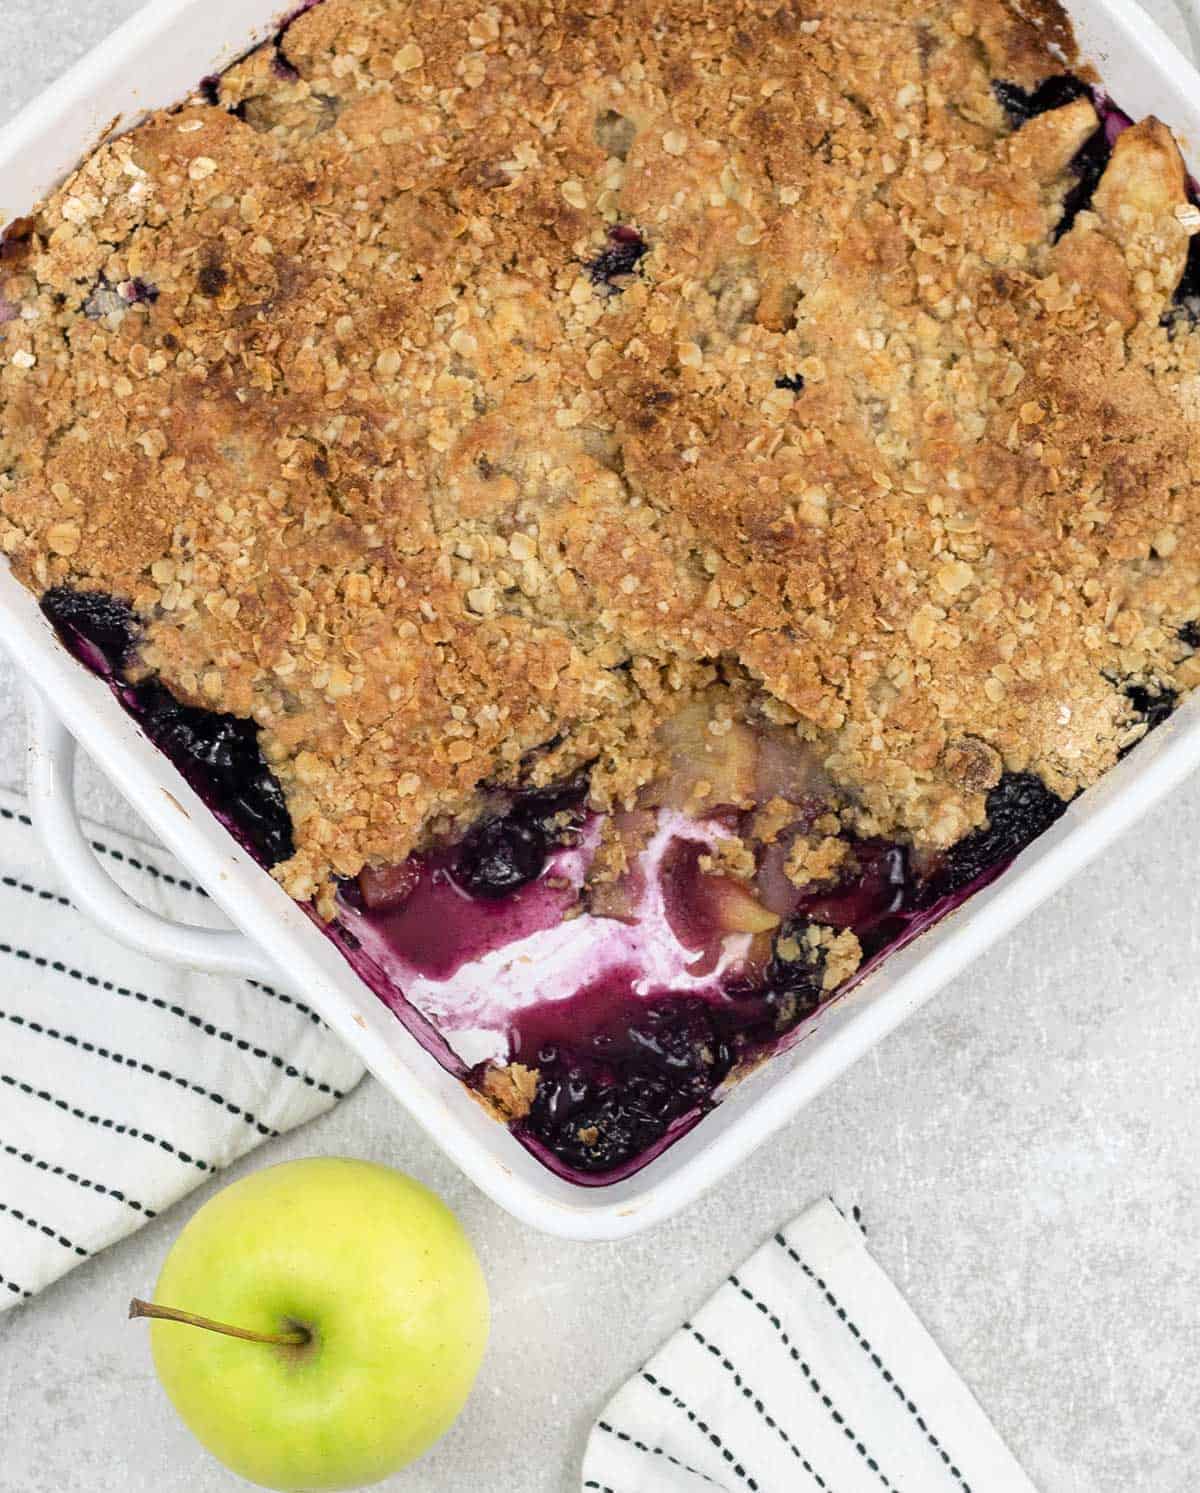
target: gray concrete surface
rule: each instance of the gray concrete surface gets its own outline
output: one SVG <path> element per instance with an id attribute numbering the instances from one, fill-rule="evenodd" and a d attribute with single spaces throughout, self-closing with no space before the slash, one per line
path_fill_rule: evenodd
<path id="1" fill-rule="evenodd" d="M 716 1193 L 649 1235 L 618 1246 L 577 1246 L 530 1235 L 476 1193 L 370 1079 L 330 1115 L 236 1169 L 309 1153 L 347 1153 L 396 1163 L 438 1189 L 458 1211 L 481 1251 L 494 1293 L 494 1337 L 478 1388 L 462 1420 L 430 1457 L 386 1485 L 392 1493 L 574 1493 L 587 1425 L 618 1384 L 769 1230 L 823 1192 L 862 1207 L 873 1249 L 958 1368 L 1043 1493 L 1194 1493 L 1198 1452 L 1196 1323 L 1200 1289 L 1200 1004 L 1200 914 L 1194 889 L 1200 842 L 1200 782 L 1196 780 L 815 1103 Z M 156 1387 L 141 1326 L 123 1320 L 129 1295 L 146 1291 L 183 1219 L 212 1188 L 0 1321 L 0 1489 L 5 1493 L 215 1493 L 244 1486 L 207 1458 L 176 1420 Z M 126 0 L 9 0 L 0 10 L 0 117 L 7 115 L 135 7 Z M 8 671 L 0 664 L 0 782 L 16 782 L 23 738 Z M 111 798 L 89 772 L 84 799 L 103 811 Z"/>

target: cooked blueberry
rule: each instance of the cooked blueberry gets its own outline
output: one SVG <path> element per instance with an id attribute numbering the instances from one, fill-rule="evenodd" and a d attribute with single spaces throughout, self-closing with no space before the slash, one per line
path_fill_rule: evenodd
<path id="1" fill-rule="evenodd" d="M 1096 187 L 1111 157 L 1112 145 L 1102 125 L 1087 141 L 1071 162 L 1071 169 L 1078 180 L 1064 197 L 1062 214 L 1051 238 L 1056 242 L 1068 232 L 1080 212 L 1090 207 Z"/>
<path id="2" fill-rule="evenodd" d="M 1061 107 L 1089 93 L 1085 84 L 1072 74 L 1061 74 L 1048 77 L 1030 92 L 1014 83 L 996 79 L 992 83 L 993 93 L 1004 109 L 1014 129 L 1018 129 L 1035 116 Z"/>
<path id="3" fill-rule="evenodd" d="M 732 1066 L 732 1053 L 716 1032 L 709 1006 L 697 999 L 670 998 L 646 1007 L 613 1042 L 618 1050 L 610 1058 L 557 1045 L 543 1049 L 536 1096 L 524 1127 L 572 1169 L 591 1174 L 607 1172 L 643 1153 L 664 1135 L 672 1122 L 703 1106 Z"/>
<path id="4" fill-rule="evenodd" d="M 294 854 L 293 828 L 282 790 L 261 753 L 256 725 L 251 720 L 182 704 L 157 680 L 148 680 L 126 691 L 123 698 L 149 738 L 164 752 L 215 811 L 224 816 L 243 842 L 263 865 L 272 866 Z"/>
<path id="5" fill-rule="evenodd" d="M 487 821 L 472 829 L 461 844 L 454 868 L 454 878 L 471 895 L 489 899 L 502 898 L 535 880 L 544 869 L 548 848 L 545 836 L 537 826 L 511 816 Z"/>
<path id="6" fill-rule="evenodd" d="M 1180 324 L 1190 328 L 1200 323 L 1200 235 L 1193 235 L 1189 242 L 1184 272 L 1174 294 L 1172 304 L 1162 319 L 1162 324 L 1173 330 Z"/>
<path id="7" fill-rule="evenodd" d="M 1091 96 L 1088 87 L 1073 74 L 1059 74 L 1046 79 L 1030 92 L 1008 81 L 994 80 L 992 86 L 994 94 L 1004 109 L 1014 129 L 1018 129 L 1031 119 L 1046 112 L 1060 108 L 1082 97 Z M 1055 242 L 1070 229 L 1079 213 L 1089 207 L 1098 181 L 1111 155 L 1112 144 L 1103 123 L 1079 151 L 1070 166 L 1077 180 L 1064 199 L 1062 215 L 1052 234 Z M 1103 100 L 1096 105 L 1104 113 Z"/>
<path id="8" fill-rule="evenodd" d="M 138 637 L 140 628 L 131 606 L 123 600 L 101 591 L 80 591 L 64 584 L 48 589 L 41 598 L 42 610 L 68 645 L 75 646 L 81 640 L 98 650 L 111 670 L 118 673 L 128 660 Z"/>
<path id="9" fill-rule="evenodd" d="M 805 383 L 803 376 L 797 373 L 775 379 L 775 387 L 798 393 L 804 389 Z"/>
<path id="10" fill-rule="evenodd" d="M 1192 620 L 1184 624 L 1178 631 L 1178 637 L 1186 646 L 1192 649 L 1200 649 L 1200 621 Z"/>
<path id="11" fill-rule="evenodd" d="M 494 900 L 506 896 L 540 876 L 552 848 L 569 841 L 580 817 L 588 782 L 586 774 L 579 774 L 564 782 L 519 793 L 506 814 L 480 823 L 468 833 L 460 845 L 453 873 L 456 881 L 472 895 Z"/>
<path id="12" fill-rule="evenodd" d="M 593 283 L 606 287 L 610 293 L 616 293 L 622 288 L 613 281 L 633 272 L 641 258 L 648 252 L 648 247 L 637 229 L 627 225 L 615 225 L 609 229 L 606 247 L 586 266 Z"/>
<path id="13" fill-rule="evenodd" d="M 212 74 L 201 79 L 198 90 L 205 103 L 215 106 L 220 102 L 220 79 L 218 75 Z"/>
<path id="14" fill-rule="evenodd" d="M 1166 685 L 1134 683 L 1124 686 L 1124 693 L 1136 713 L 1145 720 L 1148 730 L 1156 729 L 1172 714 L 1178 702 L 1178 692 Z"/>
<path id="15" fill-rule="evenodd" d="M 132 304 L 152 304 L 158 300 L 160 292 L 156 286 L 140 278 L 136 277 L 126 282 L 121 286 L 121 291 L 126 300 Z"/>
<path id="16" fill-rule="evenodd" d="M 925 906 L 968 885 L 988 871 L 1007 863 L 1058 819 L 1067 807 L 1066 802 L 1048 789 L 1036 773 L 1005 773 L 986 798 L 987 827 L 972 831 L 946 852 L 937 868 L 922 885 L 918 901 Z"/>

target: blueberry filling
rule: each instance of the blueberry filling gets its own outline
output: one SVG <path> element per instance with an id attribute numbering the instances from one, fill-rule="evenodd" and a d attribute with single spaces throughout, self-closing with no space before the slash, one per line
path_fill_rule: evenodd
<path id="1" fill-rule="evenodd" d="M 566 1037 L 563 1012 L 554 1001 L 520 1013 L 510 1034 L 511 1060 L 538 1070 L 538 1080 L 531 1110 L 513 1129 L 571 1171 L 608 1180 L 645 1161 L 666 1141 L 713 1106 L 715 1091 L 738 1062 L 772 1052 L 781 1037 L 811 1016 L 827 997 L 824 947 L 809 936 L 814 928 L 851 929 L 859 939 L 866 968 L 925 929 L 994 876 L 1065 811 L 1066 804 L 1031 773 L 1007 774 L 988 796 L 988 828 L 975 831 L 922 872 L 905 846 L 880 840 L 855 843 L 853 869 L 839 886 L 801 898 L 795 915 L 784 922 L 772 940 L 769 960 L 759 969 L 748 967 L 725 978 L 717 1000 L 666 994 L 651 1000 L 636 995 L 639 970 L 620 971 L 574 997 L 575 1026 Z M 587 1030 L 587 1011 L 599 1007 L 600 1013 Z"/>
<path id="2" fill-rule="evenodd" d="M 927 906 L 968 886 L 994 867 L 1005 864 L 1053 824 L 1065 811 L 1067 803 L 1047 788 L 1035 773 L 1005 773 L 986 798 L 987 827 L 974 830 L 944 853 L 940 864 L 924 882 L 918 893 L 918 905 Z"/>
<path id="3" fill-rule="evenodd" d="M 1060 108 L 1082 97 L 1091 97 L 1102 123 L 1081 148 L 1071 163 L 1071 169 L 1077 180 L 1064 197 L 1062 214 L 1052 234 L 1055 243 L 1070 230 L 1080 212 L 1090 207 L 1096 187 L 1111 156 L 1113 143 L 1120 132 L 1130 121 L 1123 113 L 1072 74 L 1059 74 L 1046 79 L 1030 92 L 1004 79 L 992 81 L 993 93 L 1004 109 L 1015 131 L 1040 114 Z"/>
<path id="4" fill-rule="evenodd" d="M 719 1032 L 714 1007 L 701 999 L 676 998 L 650 1003 L 632 1001 L 615 1019 L 594 1033 L 586 1049 L 561 1048 L 550 1040 L 527 1055 L 539 1068 L 539 1081 L 532 1108 L 520 1127 L 573 1170 L 586 1174 L 608 1173 L 650 1150 L 674 1124 L 701 1112 L 733 1065 L 733 1052 Z"/>
<path id="5" fill-rule="evenodd" d="M 136 647 L 140 630 L 130 605 L 104 592 L 82 592 L 60 585 L 44 593 L 42 609 L 71 650 L 94 671 L 107 678 L 124 707 L 136 718 L 149 739 L 167 756 L 259 862 L 268 867 L 289 858 L 295 851 L 291 820 L 280 785 L 262 755 L 253 721 L 182 704 L 156 679 L 130 686 L 121 679 Z"/>
<path id="6" fill-rule="evenodd" d="M 805 383 L 803 376 L 798 373 L 777 378 L 774 382 L 776 388 L 798 393 L 804 389 Z"/>
<path id="7" fill-rule="evenodd" d="M 207 801 L 219 808 L 236 827 L 245 845 L 263 865 L 272 866 L 294 854 L 292 825 L 281 787 L 264 760 L 258 741 L 258 729 L 251 720 L 181 704 L 161 683 L 149 680 L 132 688 L 130 707 L 148 737 L 169 757 Z"/>
<path id="8" fill-rule="evenodd" d="M 1095 190 L 1112 154 L 1112 144 L 1103 125 L 1088 139 L 1072 161 L 1071 169 L 1078 179 L 1064 197 L 1062 215 L 1053 232 L 1053 241 L 1058 242 L 1072 227 L 1079 213 L 1090 207 Z"/>
<path id="9" fill-rule="evenodd" d="M 1189 648 L 1194 650 L 1200 648 L 1200 620 L 1190 620 L 1179 629 L 1177 635 L 1181 641 Z"/>
<path id="10" fill-rule="evenodd" d="M 572 840 L 580 822 L 587 785 L 586 775 L 580 775 L 564 784 L 523 793 L 516 797 L 505 813 L 478 823 L 460 843 L 451 872 L 455 881 L 470 895 L 487 899 L 500 899 L 539 878 L 553 849 Z"/>
<path id="11" fill-rule="evenodd" d="M 99 654 L 104 665 L 113 673 L 120 674 L 133 652 L 140 630 L 131 607 L 124 601 L 102 591 L 80 591 L 61 584 L 46 591 L 41 600 L 42 609 L 60 635 L 77 651 L 80 640 L 90 644 Z"/>
<path id="12" fill-rule="evenodd" d="M 1148 731 L 1156 729 L 1172 714 L 1178 704 L 1178 692 L 1168 686 L 1155 684 L 1132 683 L 1124 686 L 1124 693 L 1135 713 L 1144 720 Z"/>
<path id="13" fill-rule="evenodd" d="M 220 76 L 215 74 L 206 76 L 200 80 L 198 90 L 203 101 L 208 104 L 214 106 L 218 105 L 220 101 Z"/>
<path id="14" fill-rule="evenodd" d="M 1087 86 L 1073 74 L 1058 74 L 1045 79 L 1031 92 L 1014 83 L 995 79 L 991 84 L 994 95 L 1003 108 L 1014 130 L 1019 128 L 1036 116 L 1059 108 L 1089 94 Z"/>
<path id="15" fill-rule="evenodd" d="M 634 271 L 639 262 L 649 250 L 638 229 L 628 225 L 615 225 L 609 229 L 607 245 L 587 266 L 589 276 L 596 285 L 604 287 L 608 294 L 619 293 L 623 287 L 615 282 Z"/>
<path id="16" fill-rule="evenodd" d="M 1193 235 L 1190 240 L 1183 274 L 1174 294 L 1172 307 L 1163 315 L 1162 324 L 1172 331 L 1181 323 L 1194 328 L 1200 321 L 1200 235 Z M 1188 195 L 1195 205 L 1198 198 L 1193 189 Z"/>

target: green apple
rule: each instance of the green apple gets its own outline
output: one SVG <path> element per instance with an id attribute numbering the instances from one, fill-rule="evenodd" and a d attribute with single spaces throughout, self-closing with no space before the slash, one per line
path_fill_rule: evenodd
<path id="1" fill-rule="evenodd" d="M 181 1417 L 205 1447 L 237 1474 L 267 1487 L 284 1490 L 336 1490 L 362 1486 L 382 1479 L 422 1454 L 451 1426 L 467 1399 L 485 1350 L 489 1319 L 488 1294 L 479 1261 L 453 1213 L 423 1185 L 390 1168 L 351 1159 L 316 1158 L 277 1165 L 235 1182 L 198 1209 L 170 1251 L 157 1283 L 154 1304 L 134 1301 L 130 1314 L 151 1316 L 152 1353 L 159 1379 Z"/>

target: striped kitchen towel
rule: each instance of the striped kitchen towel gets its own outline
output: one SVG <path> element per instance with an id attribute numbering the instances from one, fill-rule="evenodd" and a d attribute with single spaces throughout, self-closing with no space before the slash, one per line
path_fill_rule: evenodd
<path id="1" fill-rule="evenodd" d="M 362 1075 L 360 1063 L 299 999 L 254 982 L 175 970 L 127 950 L 102 934 L 71 906 L 37 841 L 20 797 L 0 790 L 0 1311 L 21 1302 L 91 1255 L 120 1239 L 246 1152 L 329 1108 Z M 89 825 L 91 841 L 114 877 L 150 909 L 181 921 L 218 926 L 222 920 L 210 902 L 166 852 L 104 827 Z"/>
<path id="2" fill-rule="evenodd" d="M 863 1234 L 828 1201 L 818 1203 L 761 1247 L 614 1397 L 591 1432 L 585 1455 L 582 1487 L 590 1493 L 1033 1493 L 1033 1488 L 967 1389 L 867 1249 Z"/>

